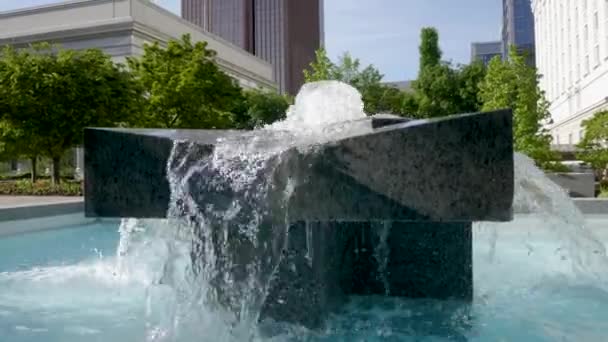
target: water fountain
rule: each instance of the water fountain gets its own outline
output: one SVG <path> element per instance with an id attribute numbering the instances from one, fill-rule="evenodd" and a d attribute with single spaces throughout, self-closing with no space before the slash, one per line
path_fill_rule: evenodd
<path id="1" fill-rule="evenodd" d="M 191 272 L 196 281 L 206 284 L 203 302 L 231 312 L 239 321 L 246 318 L 294 323 L 313 328 L 322 326 L 328 314 L 344 305 L 344 296 L 352 294 L 373 294 L 414 298 L 453 299 L 469 302 L 473 298 L 472 221 L 509 221 L 512 216 L 514 181 L 511 111 L 507 110 L 486 113 L 468 114 L 430 120 L 412 120 L 389 115 L 364 116 L 359 94 L 349 86 L 335 82 L 320 82 L 305 86 L 284 122 L 254 131 L 123 129 L 87 129 L 85 133 L 85 210 L 89 217 L 169 218 L 176 227 L 186 227 L 191 244 Z"/>
<path id="2" fill-rule="evenodd" d="M 499 127 L 511 125 L 509 112 L 476 114 L 426 121 L 414 121 L 388 115 L 364 116 L 359 95 L 352 88 L 324 83 L 307 85 L 284 121 L 250 132 L 134 130 L 87 130 L 87 209 L 90 216 L 141 217 L 118 220 L 100 220 L 86 226 L 65 226 L 58 217 L 48 217 L 59 229 L 0 237 L 0 335 L 3 341 L 231 342 L 340 341 L 605 341 L 608 321 L 608 258 L 606 254 L 608 215 L 582 216 L 565 191 L 555 184 L 524 155 L 510 153 L 510 131 Z"/>

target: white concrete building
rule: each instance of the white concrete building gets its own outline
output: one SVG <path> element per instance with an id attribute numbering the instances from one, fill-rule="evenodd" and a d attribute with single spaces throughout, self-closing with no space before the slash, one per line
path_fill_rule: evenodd
<path id="1" fill-rule="evenodd" d="M 216 51 L 218 64 L 227 73 L 239 81 L 240 85 L 246 88 L 256 87 L 275 88 L 271 65 L 259 58 L 208 32 L 147 0 L 73 0 L 60 3 L 5 12 L 0 12 L 0 46 L 8 44 L 22 47 L 35 42 L 47 41 L 59 44 L 63 47 L 72 49 L 99 48 L 119 62 L 124 62 L 126 57 L 142 54 L 144 44 L 157 41 L 163 44 L 172 39 L 179 39 L 183 34 L 189 33 L 194 41 L 207 41 L 209 48 Z"/>
<path id="2" fill-rule="evenodd" d="M 542 77 L 541 86 L 551 104 L 550 109 L 553 121 L 549 126 L 555 145 L 570 145 L 578 143 L 583 136 L 582 121 L 591 117 L 598 111 L 608 109 L 608 0 L 532 0 L 533 11 L 535 19 L 536 43 L 536 64 Z"/>

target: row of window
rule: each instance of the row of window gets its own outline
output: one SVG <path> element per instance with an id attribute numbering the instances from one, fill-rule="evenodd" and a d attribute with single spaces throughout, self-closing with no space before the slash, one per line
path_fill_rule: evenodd
<path id="1" fill-rule="evenodd" d="M 567 142 L 568 145 L 572 145 L 579 142 L 583 139 L 584 133 L 584 131 L 583 130 L 579 130 L 578 135 L 578 141 L 574 141 L 573 133 L 569 133 L 568 135 Z M 554 142 L 555 144 L 559 145 L 563 142 L 560 141 L 560 135 L 558 134 L 556 134 L 554 138 L 555 139 Z M 562 143 L 566 143 L 565 141 Z"/>
<path id="2" fill-rule="evenodd" d="M 548 0 L 542 13 L 536 18 L 538 67 L 545 76 L 544 87 L 550 100 L 554 99 L 565 93 L 568 87 L 579 81 L 602 63 L 604 58 L 608 59 L 608 0 Z M 603 25 L 603 35 L 600 29 Z"/>

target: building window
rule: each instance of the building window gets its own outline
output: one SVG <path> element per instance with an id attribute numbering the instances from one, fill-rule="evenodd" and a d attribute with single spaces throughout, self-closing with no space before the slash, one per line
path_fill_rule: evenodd
<path id="1" fill-rule="evenodd" d="M 594 68 L 598 67 L 600 63 L 600 58 L 599 45 L 596 45 L 594 49 Z"/>
<path id="2" fill-rule="evenodd" d="M 577 64 L 578 63 L 580 63 L 580 37 L 577 33 L 575 41 L 576 44 L 576 48 L 575 52 L 576 56 L 575 56 Z M 578 75 L 579 79 L 580 77 L 580 72 Z"/>
<path id="3" fill-rule="evenodd" d="M 560 145 L 560 138 L 559 134 L 556 134 L 555 141 L 556 139 L 556 144 L 559 145 Z"/>
<path id="4" fill-rule="evenodd" d="M 569 133 L 568 136 L 568 144 L 571 145 L 573 144 L 573 137 L 572 133 Z"/>
<path id="5" fill-rule="evenodd" d="M 593 31 L 594 37 L 594 42 L 597 42 L 599 37 L 599 17 L 598 12 L 595 12 L 593 21 L 594 21 L 593 25 L 594 25 Z"/>
<path id="6" fill-rule="evenodd" d="M 569 44 L 568 49 L 568 76 L 569 74 L 568 80 L 569 84 L 573 83 L 572 74 L 573 65 L 574 61 L 573 62 L 572 46 L 573 45 Z"/>
<path id="7" fill-rule="evenodd" d="M 581 78 L 581 67 L 580 63 L 577 63 L 577 82 L 579 82 Z"/>
<path id="8" fill-rule="evenodd" d="M 587 75 L 590 71 L 590 66 L 589 55 L 586 55 L 585 58 L 585 75 Z"/>
<path id="9" fill-rule="evenodd" d="M 588 51 L 589 38 L 588 25 L 585 25 L 584 28 L 583 45 L 584 52 L 587 53 Z"/>

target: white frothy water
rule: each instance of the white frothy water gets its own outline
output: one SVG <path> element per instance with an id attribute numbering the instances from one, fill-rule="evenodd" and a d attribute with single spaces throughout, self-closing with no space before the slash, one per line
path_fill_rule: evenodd
<path id="1" fill-rule="evenodd" d="M 267 126 L 267 128 L 276 130 L 297 131 L 307 131 L 318 132 L 323 130 L 327 126 L 333 124 L 338 124 L 361 119 L 367 117 L 363 110 L 364 106 L 359 92 L 350 85 L 336 81 L 322 81 L 305 84 L 295 99 L 295 104 L 288 109 L 286 119 L 280 122 Z"/>
<path id="2" fill-rule="evenodd" d="M 156 319 L 152 340 L 169 340 L 184 329 L 184 322 L 207 321 L 214 324 L 200 324 L 199 327 L 226 327 L 224 332 L 214 332 L 236 340 L 255 339 L 257 335 L 255 328 L 272 274 L 283 257 L 280 252 L 286 246 L 269 246 L 268 242 L 260 243 L 257 235 L 283 236 L 283 242 L 287 243 L 288 213 L 276 214 L 281 211 L 275 207 L 270 218 L 271 190 L 278 186 L 272 180 L 284 152 L 292 148 L 309 149 L 320 143 L 359 133 L 359 130 L 348 128 L 347 122 L 365 118 L 360 94 L 351 86 L 333 81 L 305 85 L 283 121 L 246 135 L 219 140 L 211 154 L 201 152 L 199 146 L 184 142 L 176 142 L 168 164 L 168 172 L 172 195 L 167 231 L 177 230 L 187 237 L 181 241 L 192 241 L 189 251 L 168 244 L 162 246 L 164 256 L 171 250 L 175 252 L 167 259 L 173 270 L 178 268 L 172 259 L 179 258 L 182 271 L 179 275 L 168 274 L 164 266 L 162 279 L 163 289 L 160 297 L 175 297 L 176 304 L 171 309 L 161 306 L 174 316 L 173 320 Z M 286 203 L 294 186 L 288 179 L 282 192 L 286 197 L 277 201 Z M 169 295 L 167 285 L 179 294 Z M 185 255 L 191 257 L 191 264 L 184 263 Z M 120 243 L 127 246 L 131 243 Z"/>

